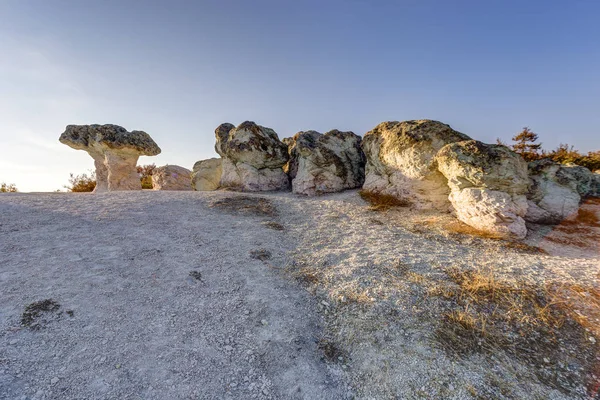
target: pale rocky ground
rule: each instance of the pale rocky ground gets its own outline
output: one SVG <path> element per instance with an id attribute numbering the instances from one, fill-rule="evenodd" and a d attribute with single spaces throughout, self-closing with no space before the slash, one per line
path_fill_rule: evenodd
<path id="1" fill-rule="evenodd" d="M 583 389 L 566 394 L 540 382 L 528 366 L 502 353 L 492 356 L 451 357 L 435 343 L 436 311 L 427 309 L 408 276 L 438 277 L 445 266 L 493 267 L 498 276 L 532 281 L 597 282 L 600 271 L 599 247 L 573 249 L 548 240 L 548 229 L 534 226 L 527 241 L 546 249 L 550 254 L 531 254 L 502 246 L 502 242 L 477 239 L 459 239 L 421 223 L 427 218 L 442 221 L 451 217 L 401 209 L 381 213 L 370 211 L 355 191 L 310 198 L 284 193 L 243 194 L 230 192 L 163 192 L 142 191 L 93 194 L 0 194 L 0 399 L 394 399 L 555 399 L 586 398 Z M 29 303 L 50 298 L 62 305 L 58 312 L 45 314 L 38 331 L 21 326 L 21 314 Z M 214 205 L 224 199 L 243 206 L 265 197 L 277 209 L 277 214 L 233 211 Z M 589 208 L 600 214 L 600 205 L 590 203 Z M 401 264 L 404 276 L 393 272 Z"/>

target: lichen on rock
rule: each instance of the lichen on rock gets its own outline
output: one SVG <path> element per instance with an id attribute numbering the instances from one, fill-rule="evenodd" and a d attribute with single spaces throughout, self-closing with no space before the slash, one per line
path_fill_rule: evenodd
<path id="1" fill-rule="evenodd" d="M 216 141 L 215 150 L 223 159 L 222 164 L 221 187 L 238 189 L 244 191 L 264 191 L 289 189 L 289 180 L 283 169 L 289 158 L 287 146 L 279 140 L 277 133 L 273 129 L 260 126 L 253 122 L 247 121 L 235 127 L 231 124 L 221 124 L 215 131 Z"/>
<path id="2" fill-rule="evenodd" d="M 338 130 L 333 130 L 324 134 L 314 131 L 305 131 L 297 133 L 293 138 L 283 139 L 289 149 L 290 159 L 285 168 L 292 182 L 292 189 L 294 193 L 309 195 L 315 195 L 345 190 L 362 186 L 364 179 L 364 172 L 365 158 L 360 146 L 362 138 L 352 132 L 342 132 Z"/>
<path id="3" fill-rule="evenodd" d="M 445 177 L 437 170 L 434 161 L 434 157 L 441 148 L 447 144 L 471 139 L 466 135 L 454 130 L 448 125 L 432 120 L 413 120 L 401 122 L 395 121 L 381 123 L 365 135 L 362 141 L 362 148 L 366 156 L 366 174 L 363 189 L 370 192 L 380 193 L 390 195 L 410 201 L 418 208 L 426 208 L 433 207 L 441 209 L 448 209 L 449 205 L 447 197 L 449 192 Z"/>

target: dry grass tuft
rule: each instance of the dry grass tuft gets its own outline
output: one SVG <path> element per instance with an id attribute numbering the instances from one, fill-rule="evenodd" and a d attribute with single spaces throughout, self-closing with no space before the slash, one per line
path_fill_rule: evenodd
<path id="1" fill-rule="evenodd" d="M 595 335 L 600 333 L 594 326 L 600 316 L 600 290 L 571 285 L 546 285 L 541 287 L 523 282 L 510 282 L 497 279 L 493 270 L 462 270 L 458 268 L 450 268 L 446 272 L 451 281 L 451 285 L 429 288 L 428 295 L 443 298 L 449 308 L 443 315 L 435 335 L 437 340 L 445 350 L 454 355 L 462 355 L 478 352 L 494 353 L 501 350 L 534 366 L 539 379 L 549 385 L 569 394 L 578 387 L 589 384 L 588 376 L 575 368 L 559 367 L 573 365 L 584 371 L 590 371 L 594 368 L 597 352 Z"/>
<path id="2" fill-rule="evenodd" d="M 297 281 L 305 286 L 310 286 L 318 284 L 321 280 L 322 273 L 316 268 L 310 267 L 304 267 L 292 272 L 292 275 Z"/>
<path id="3" fill-rule="evenodd" d="M 400 198 L 390 195 L 361 190 L 359 194 L 363 200 L 370 204 L 369 209 L 373 211 L 385 211 L 391 208 L 396 207 L 409 207 L 413 204 L 409 200 Z"/>
<path id="4" fill-rule="evenodd" d="M 534 254 L 547 254 L 547 252 L 541 248 L 536 246 L 530 245 L 520 241 L 505 239 L 498 235 L 476 229 L 460 221 L 453 221 L 443 225 L 443 229 L 451 235 L 459 238 L 462 236 L 467 236 L 496 241 L 502 246 L 509 249 L 516 250 L 523 253 Z"/>
<path id="5" fill-rule="evenodd" d="M 217 208 L 229 212 L 255 216 L 268 216 L 272 217 L 277 215 L 277 211 L 275 207 L 269 199 L 261 197 L 239 196 L 234 196 L 230 197 L 226 197 L 215 201 L 210 204 L 210 207 Z"/>
<path id="6" fill-rule="evenodd" d="M 444 229 L 451 234 L 464 235 L 474 236 L 489 239 L 501 239 L 500 235 L 484 231 L 479 230 L 468 225 L 462 222 L 457 220 L 449 223 L 444 226 Z"/>

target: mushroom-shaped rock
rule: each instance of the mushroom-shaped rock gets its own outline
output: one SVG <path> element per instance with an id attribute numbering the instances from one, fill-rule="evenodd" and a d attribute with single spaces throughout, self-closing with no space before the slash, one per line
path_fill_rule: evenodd
<path id="1" fill-rule="evenodd" d="M 525 195 L 528 190 L 529 181 L 527 170 L 527 164 L 523 158 L 503 145 L 488 145 L 475 140 L 470 140 L 446 145 L 439 152 L 436 157 L 437 166 L 447 179 L 451 191 L 449 198 L 459 220 L 475 228 L 501 237 L 514 238 L 525 238 L 527 231 L 524 219 L 527 209 L 527 200 Z"/>
<path id="2" fill-rule="evenodd" d="M 192 184 L 193 189 L 197 191 L 213 191 L 219 188 L 222 172 L 222 158 L 213 158 L 199 161 L 194 164 L 191 176 Z"/>
<path id="3" fill-rule="evenodd" d="M 168 190 L 179 191 L 192 190 L 191 179 L 191 171 L 183 167 L 175 165 L 167 165 L 155 168 L 152 174 L 152 185 L 154 190 Z"/>
<path id="4" fill-rule="evenodd" d="M 449 209 L 448 196 L 449 191 L 446 180 L 434 166 L 434 157 L 441 148 L 447 144 L 471 139 L 466 135 L 453 130 L 450 126 L 437 121 L 427 120 L 413 120 L 401 122 L 383 122 L 367 133 L 362 140 L 362 148 L 366 156 L 366 175 L 363 189 L 372 192 L 386 194 L 412 201 L 418 208 L 427 208 L 431 206 L 442 209 Z"/>
<path id="5" fill-rule="evenodd" d="M 289 189 L 289 180 L 283 169 L 289 158 L 287 146 L 279 140 L 278 136 L 274 130 L 258 125 L 253 122 L 247 121 L 236 127 L 230 124 L 222 124 L 215 131 L 216 141 L 215 150 L 223 159 L 220 186 L 238 189 L 244 191 L 265 191 Z"/>
<path id="6" fill-rule="evenodd" d="M 299 132 L 292 139 L 284 139 L 284 143 L 288 145 L 290 157 L 289 163 L 285 168 L 292 182 L 292 192 L 311 196 L 324 193 L 335 192 L 362 186 L 364 179 L 365 158 L 361 148 L 361 137 L 351 132 L 344 132 L 333 130 L 324 134 L 314 131 Z"/>
<path id="7" fill-rule="evenodd" d="M 600 180 L 586 168 L 580 166 L 559 164 L 549 159 L 541 159 L 529 163 L 530 190 L 527 195 L 528 201 L 528 209 L 525 219 L 531 222 L 543 224 L 555 224 L 574 214 L 578 211 L 582 197 L 595 196 L 600 196 Z"/>
<path id="8" fill-rule="evenodd" d="M 69 125 L 59 138 L 60 142 L 78 150 L 84 150 L 94 159 L 96 170 L 96 187 L 94 192 L 121 190 L 141 190 L 141 182 L 136 167 L 139 156 L 152 156 L 160 154 L 161 150 L 148 134 L 142 131 L 128 131 L 124 128 L 116 125 L 107 124 L 105 125 Z"/>

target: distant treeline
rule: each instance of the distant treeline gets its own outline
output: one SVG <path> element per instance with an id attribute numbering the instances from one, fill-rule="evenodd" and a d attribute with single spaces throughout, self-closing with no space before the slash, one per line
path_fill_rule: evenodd
<path id="1" fill-rule="evenodd" d="M 600 170 L 600 150 L 595 151 L 591 151 L 586 154 L 582 153 L 574 148 L 574 146 L 566 144 L 560 144 L 555 150 L 549 151 L 542 149 L 542 143 L 538 143 L 539 136 L 533 132 L 526 126 L 521 132 L 512 138 L 514 144 L 509 145 L 497 139 L 498 144 L 507 146 L 519 154 L 523 156 L 526 161 L 533 161 L 545 158 L 549 158 L 558 163 L 566 164 L 571 163 L 585 167 L 593 171 Z"/>

